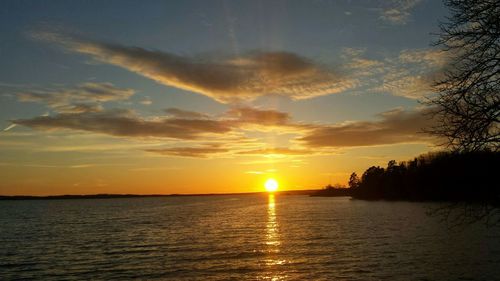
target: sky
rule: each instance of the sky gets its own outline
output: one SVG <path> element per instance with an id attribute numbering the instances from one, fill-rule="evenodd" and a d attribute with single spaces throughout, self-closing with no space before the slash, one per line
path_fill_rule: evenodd
<path id="1" fill-rule="evenodd" d="M 427 0 L 383 1 L 121 1 L 0 1 L 0 195 L 38 195 L 116 193 L 151 194 L 247 192 L 261 191 L 267 178 L 276 178 L 282 190 L 319 188 L 329 184 L 346 184 L 351 172 L 361 173 L 372 165 L 385 166 L 389 160 L 403 161 L 438 148 L 439 141 L 423 133 L 422 129 L 434 124 L 421 101 L 434 94 L 431 85 L 445 69 L 448 61 L 446 54 L 431 45 L 435 40 L 439 22 L 445 20 L 448 12 L 441 1 Z"/>

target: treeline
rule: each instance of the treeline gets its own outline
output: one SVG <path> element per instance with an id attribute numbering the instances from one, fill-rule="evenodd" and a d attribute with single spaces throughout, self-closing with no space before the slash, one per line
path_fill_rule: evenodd
<path id="1" fill-rule="evenodd" d="M 500 152 L 479 151 L 477 152 L 443 152 L 424 154 L 409 161 L 397 163 L 392 159 L 385 168 L 373 166 L 367 169 L 360 178 L 354 173 L 350 176 L 349 185 L 349 192 L 352 198 L 374 200 L 380 199 L 391 200 L 434 201 L 447 201 L 486 202 L 494 204 L 500 203 L 500 187 L 499 183 L 500 163 Z"/>
<path id="2" fill-rule="evenodd" d="M 346 186 L 337 185 L 333 186 L 331 185 L 327 185 L 324 189 L 318 190 L 310 194 L 310 196 L 327 197 L 333 197 L 350 196 L 351 194 L 351 189 L 344 187 Z"/>

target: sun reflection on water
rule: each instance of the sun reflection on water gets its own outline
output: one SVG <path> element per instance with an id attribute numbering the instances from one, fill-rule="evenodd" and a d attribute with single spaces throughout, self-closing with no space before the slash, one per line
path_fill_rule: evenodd
<path id="1" fill-rule="evenodd" d="M 270 247 L 269 252 L 279 252 L 279 248 L 278 247 L 280 244 L 278 228 L 278 224 L 276 220 L 275 199 L 274 194 L 269 194 L 268 205 L 268 211 L 267 209 L 268 216 L 266 228 L 267 233 L 266 238 L 266 243 L 268 246 L 272 246 L 274 247 Z"/>
<path id="2" fill-rule="evenodd" d="M 279 226 L 276 216 L 275 194 L 269 194 L 268 201 L 267 214 L 266 235 L 266 239 L 265 243 L 268 256 L 265 261 L 265 265 L 269 268 L 269 275 L 263 279 L 270 280 L 284 280 L 286 276 L 283 275 L 282 269 L 278 268 L 282 265 L 286 263 L 286 260 L 280 258 L 278 255 L 280 252 L 280 247 L 281 243 L 280 239 Z"/>

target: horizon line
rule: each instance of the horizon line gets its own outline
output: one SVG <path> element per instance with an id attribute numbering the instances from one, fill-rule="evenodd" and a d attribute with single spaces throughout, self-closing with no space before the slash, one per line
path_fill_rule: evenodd
<path id="1" fill-rule="evenodd" d="M 33 200 L 56 199 L 101 199 L 122 198 L 145 197 L 177 197 L 200 196 L 217 196 L 240 195 L 253 195 L 271 193 L 271 194 L 288 193 L 293 193 L 298 194 L 302 193 L 306 194 L 312 192 L 320 190 L 321 189 L 297 189 L 293 190 L 281 190 L 273 192 L 262 191 L 252 192 L 243 192 L 221 193 L 181 193 L 159 194 L 119 194 L 109 193 L 87 194 L 75 194 L 41 195 L 0 195 L 0 200 Z"/>

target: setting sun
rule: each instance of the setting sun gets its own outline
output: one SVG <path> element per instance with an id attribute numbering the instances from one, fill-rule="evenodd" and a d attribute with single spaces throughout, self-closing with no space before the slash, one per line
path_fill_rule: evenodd
<path id="1" fill-rule="evenodd" d="M 268 179 L 265 183 L 265 187 L 266 191 L 271 192 L 273 192 L 277 190 L 278 188 L 278 182 L 274 179 L 270 178 L 272 179 Z"/>

